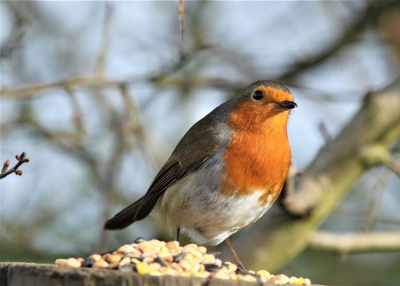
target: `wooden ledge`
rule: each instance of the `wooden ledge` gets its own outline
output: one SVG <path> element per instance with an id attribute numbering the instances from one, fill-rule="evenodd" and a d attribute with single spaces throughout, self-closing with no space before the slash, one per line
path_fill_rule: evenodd
<path id="1" fill-rule="evenodd" d="M 0 286 L 42 285 L 51 286 L 108 286 L 122 285 L 127 286 L 165 286 L 169 285 L 178 286 L 269 286 L 275 286 L 278 284 L 229 280 L 194 278 L 166 276 L 157 276 L 143 275 L 112 270 L 103 270 L 87 268 L 76 268 L 64 267 L 48 264 L 20 263 L 14 263 L 4 262 L 0 264 Z"/>

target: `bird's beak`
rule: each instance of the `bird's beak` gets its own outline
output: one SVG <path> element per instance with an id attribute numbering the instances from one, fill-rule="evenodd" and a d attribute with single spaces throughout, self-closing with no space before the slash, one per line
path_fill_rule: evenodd
<path id="1" fill-rule="evenodd" d="M 275 103 L 277 107 L 288 109 L 292 109 L 297 107 L 297 104 L 295 102 L 291 101 L 281 101 L 283 102 L 279 102 Z"/>

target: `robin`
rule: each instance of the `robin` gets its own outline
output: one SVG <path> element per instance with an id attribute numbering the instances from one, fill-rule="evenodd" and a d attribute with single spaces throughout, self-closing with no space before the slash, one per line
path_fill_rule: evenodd
<path id="1" fill-rule="evenodd" d="M 159 207 L 162 217 L 170 228 L 176 231 L 175 240 L 179 239 L 180 229 L 198 244 L 216 245 L 225 240 L 240 267 L 244 267 L 229 240 L 230 236 L 242 228 L 256 221 L 267 212 L 278 196 L 284 183 L 291 160 L 291 151 L 287 134 L 287 126 L 289 111 L 297 106 L 290 91 L 284 85 L 271 81 L 265 80 L 252 83 L 235 97 L 219 106 L 191 127 L 178 144 L 170 157 L 158 173 L 144 196 L 121 211 L 105 223 L 105 229 L 113 230 L 122 229 L 148 216 L 155 206 Z"/>

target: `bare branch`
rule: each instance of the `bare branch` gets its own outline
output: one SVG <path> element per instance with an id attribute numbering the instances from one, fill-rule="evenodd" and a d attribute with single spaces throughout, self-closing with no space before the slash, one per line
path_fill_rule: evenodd
<path id="1" fill-rule="evenodd" d="M 109 53 L 110 45 L 110 37 L 112 20 L 114 13 L 114 8 L 113 3 L 109 2 L 108 0 L 105 4 L 105 13 L 102 32 L 102 41 L 100 49 L 97 57 L 96 68 L 96 75 L 101 78 L 104 78 L 105 72 L 105 70 L 106 60 Z"/>
<path id="2" fill-rule="evenodd" d="M 3 165 L 3 167 L 0 175 L 0 179 L 2 179 L 11 174 L 14 173 L 19 176 L 20 176 L 23 174 L 21 170 L 18 169 L 22 164 L 27 163 L 31 160 L 28 158 L 26 158 L 26 153 L 22 151 L 21 155 L 16 155 L 16 159 L 17 161 L 16 165 L 12 168 L 8 170 L 9 165 L 10 167 L 11 162 L 8 158 Z"/>
<path id="3" fill-rule="evenodd" d="M 180 22 L 180 27 L 181 39 L 183 42 L 184 30 L 184 26 L 185 10 L 185 0 L 180 0 L 179 14 Z"/>
<path id="4" fill-rule="evenodd" d="M 70 88 L 66 87 L 65 90 L 67 93 L 73 109 L 73 116 L 72 120 L 77 132 L 78 136 L 82 138 L 85 134 L 85 130 L 82 118 L 82 111 L 79 104 L 77 99 L 74 93 Z"/>
<path id="5" fill-rule="evenodd" d="M 327 128 L 324 122 L 322 121 L 321 121 L 318 127 L 319 127 L 319 130 L 326 143 L 332 140 L 332 136 L 331 135 L 327 129 Z"/>
<path id="6" fill-rule="evenodd" d="M 107 80 L 92 76 L 79 76 L 75 77 L 72 77 L 68 79 L 54 82 L 34 84 L 21 87 L 4 88 L 0 89 L 0 97 L 6 97 L 21 98 L 31 96 L 37 93 L 42 92 L 56 88 L 74 88 L 81 87 L 79 88 L 88 87 L 94 87 L 118 86 L 124 83 L 123 81 L 113 80 Z"/>
<path id="7" fill-rule="evenodd" d="M 117 88 L 141 81 L 146 81 L 161 85 L 172 86 L 183 88 L 187 86 L 209 87 L 214 85 L 218 86 L 220 83 L 218 79 L 195 80 L 182 84 L 182 80 L 177 80 L 170 77 L 171 74 L 182 69 L 197 52 L 200 50 L 211 48 L 208 46 L 198 46 L 195 50 L 185 53 L 181 53 L 177 61 L 162 68 L 161 72 L 147 75 L 133 79 L 127 80 L 123 80 L 107 79 L 97 75 L 77 76 L 58 81 L 53 82 L 33 84 L 20 87 L 7 87 L 0 89 L 0 98 L 10 97 L 15 98 L 21 98 L 30 97 L 38 93 L 47 91 L 58 88 L 68 89 L 79 88 L 97 88 L 112 87 Z M 230 87 L 230 89 L 239 87 L 241 88 L 244 86 L 223 81 L 223 87 Z"/>
<path id="8" fill-rule="evenodd" d="M 338 234 L 318 231 L 311 235 L 309 242 L 309 247 L 313 249 L 319 250 L 336 252 L 343 255 L 353 253 L 387 252 L 400 251 L 400 232 L 378 232 L 359 234 Z"/>
<path id="9" fill-rule="evenodd" d="M 34 84 L 21 87 L 13 87 L 0 89 L 0 98 L 23 98 L 30 97 L 39 93 L 58 88 L 66 88 L 70 89 L 77 88 L 98 88 L 111 87 L 115 88 L 123 85 L 127 85 L 142 81 L 146 81 L 163 86 L 182 89 L 193 88 L 209 88 L 222 89 L 233 93 L 234 94 L 248 84 L 244 81 L 232 81 L 221 78 L 189 77 L 182 78 L 170 76 L 173 73 L 184 67 L 189 60 L 190 55 L 184 54 L 177 62 L 164 68 L 162 72 L 152 75 L 146 76 L 132 80 L 112 79 L 103 79 L 96 76 L 82 76 L 72 77 L 61 81 L 45 83 Z M 306 90 L 304 96 L 314 99 L 329 101 L 350 101 L 359 100 L 361 97 L 352 98 L 336 96 L 323 92 L 303 87 L 296 83 L 284 81 L 281 83 L 286 83 L 300 89 Z M 356 93 L 354 90 L 349 93 Z"/>

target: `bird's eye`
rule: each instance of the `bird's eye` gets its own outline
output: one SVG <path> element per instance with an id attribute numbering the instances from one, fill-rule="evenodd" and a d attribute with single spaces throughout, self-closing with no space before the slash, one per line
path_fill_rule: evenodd
<path id="1" fill-rule="evenodd" d="M 253 96 L 252 94 L 253 99 L 257 100 L 261 100 L 263 98 L 263 94 L 262 91 L 258 90 L 256 90 L 255 92 L 254 90 Z"/>

